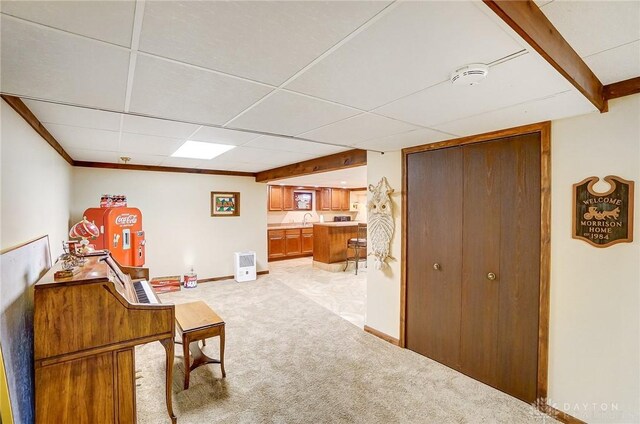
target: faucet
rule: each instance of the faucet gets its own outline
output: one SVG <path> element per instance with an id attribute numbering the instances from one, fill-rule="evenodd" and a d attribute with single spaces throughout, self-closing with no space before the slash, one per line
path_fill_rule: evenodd
<path id="1" fill-rule="evenodd" d="M 308 214 L 311 218 L 313 216 L 312 214 L 307 212 L 307 213 L 304 214 L 302 224 L 303 226 L 307 225 L 307 216 Z"/>

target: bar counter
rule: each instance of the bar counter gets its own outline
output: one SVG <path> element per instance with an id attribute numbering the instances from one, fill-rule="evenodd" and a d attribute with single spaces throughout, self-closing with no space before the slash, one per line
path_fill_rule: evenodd
<path id="1" fill-rule="evenodd" d="M 347 221 L 343 222 L 335 222 L 313 223 L 314 234 L 313 257 L 314 261 L 329 264 L 344 262 L 347 256 L 347 243 L 349 239 L 358 237 L 358 222 L 352 221 Z"/>

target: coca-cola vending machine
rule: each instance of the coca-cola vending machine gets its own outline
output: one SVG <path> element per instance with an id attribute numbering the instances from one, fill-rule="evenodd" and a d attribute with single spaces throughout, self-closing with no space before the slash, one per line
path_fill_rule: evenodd
<path id="1" fill-rule="evenodd" d="M 109 250 L 114 258 L 121 264 L 127 266 L 143 266 L 145 262 L 145 235 L 142 229 L 142 215 L 140 210 L 136 208 L 126 207 L 102 207 L 98 208 L 89 208 L 84 212 L 84 216 L 98 227 L 100 231 L 99 237 L 92 241 L 96 249 L 105 249 Z"/>

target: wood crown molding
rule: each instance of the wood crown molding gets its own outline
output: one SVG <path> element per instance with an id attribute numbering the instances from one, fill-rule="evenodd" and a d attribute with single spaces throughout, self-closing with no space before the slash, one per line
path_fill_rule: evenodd
<path id="1" fill-rule="evenodd" d="M 84 161 L 74 161 L 74 166 L 81 167 L 128 170 L 147 171 L 186 173 L 209 175 L 238 176 L 243 177 L 255 177 L 256 173 L 233 171 L 190 168 L 143 165 L 96 162 Z"/>
<path id="2" fill-rule="evenodd" d="M 621 81 L 604 86 L 604 96 L 606 100 L 608 100 L 630 95 L 640 93 L 640 76 L 637 77 Z"/>
<path id="3" fill-rule="evenodd" d="M 62 157 L 71 165 L 74 166 L 74 161 L 54 137 L 48 131 L 20 98 L 18 97 L 6 95 L 1 95 L 1 98 L 6 102 L 55 150 Z"/>
<path id="4" fill-rule="evenodd" d="M 268 182 L 285 178 L 307 175 L 336 170 L 366 165 L 367 163 L 367 154 L 366 150 L 356 149 L 309 160 L 256 173 L 256 182 Z"/>
<path id="5" fill-rule="evenodd" d="M 603 92 L 603 85 L 582 59 L 561 35 L 536 4 L 531 0 L 483 0 L 484 3 L 515 31 L 549 63 L 573 85 L 601 112 L 607 112 L 607 100 Z"/>

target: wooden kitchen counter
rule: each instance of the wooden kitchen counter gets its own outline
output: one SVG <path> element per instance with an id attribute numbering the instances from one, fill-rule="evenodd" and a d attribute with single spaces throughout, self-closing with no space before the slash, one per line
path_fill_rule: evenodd
<path id="1" fill-rule="evenodd" d="M 351 238 L 356 238 L 358 233 L 358 222 L 349 221 L 347 222 L 337 222 L 315 223 L 313 225 L 314 244 L 313 245 L 313 257 L 314 261 L 327 264 L 331 264 L 345 261 L 347 256 L 347 241 Z"/>

